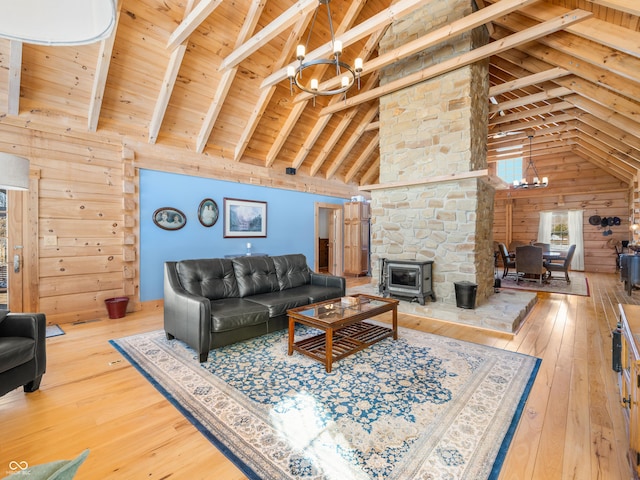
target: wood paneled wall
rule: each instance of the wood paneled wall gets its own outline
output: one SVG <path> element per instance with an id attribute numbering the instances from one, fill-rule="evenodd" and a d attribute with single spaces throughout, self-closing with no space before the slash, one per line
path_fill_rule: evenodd
<path id="1" fill-rule="evenodd" d="M 12 152 L 30 158 L 32 175 L 38 182 L 38 196 L 33 198 L 27 194 L 23 197 L 27 211 L 33 209 L 38 212 L 36 218 L 27 217 L 29 222 L 37 222 L 37 228 L 32 229 L 37 239 L 22 238 L 24 242 L 33 242 L 37 250 L 24 258 L 24 271 L 38 271 L 38 279 L 29 278 L 28 282 L 36 287 L 35 301 L 24 301 L 25 306 L 30 305 L 47 314 L 48 323 L 61 323 L 105 316 L 104 299 L 134 293 L 135 273 L 125 282 L 123 249 L 124 225 L 122 145 L 117 139 L 106 139 L 96 135 L 77 138 L 7 125 L 1 125 L 0 151 Z M 29 202 L 36 202 L 37 211 Z"/>
<path id="2" fill-rule="evenodd" d="M 37 223 L 34 231 L 36 250 L 25 261 L 36 262 L 35 268 L 24 268 L 28 272 L 37 272 L 36 279 L 28 278 L 30 292 L 39 311 L 46 312 L 49 323 L 64 323 L 106 316 L 105 298 L 126 295 L 131 298 L 130 310 L 139 308 L 137 262 L 139 258 L 137 168 L 147 168 L 273 187 L 348 197 L 358 191 L 337 182 L 274 173 L 268 169 L 192 153 L 164 146 L 150 145 L 126 138 L 66 130 L 63 124 L 52 126 L 21 125 L 15 118 L 0 118 L 0 150 L 25 156 L 31 160 L 32 182 L 37 181 L 38 195 L 25 195 L 26 217 Z M 549 175 L 552 187 L 534 192 L 515 192 L 499 191 L 496 196 L 494 239 L 500 241 L 513 239 L 529 241 L 537 237 L 538 213 L 543 210 L 584 209 L 585 270 L 607 272 L 615 270 L 614 250 L 607 245 L 609 239 L 629 239 L 629 203 L 632 193 L 624 183 L 576 155 L 561 158 L 535 159 L 541 175 Z M 622 225 L 613 228 L 615 235 L 608 237 L 602 236 L 602 230 L 588 224 L 588 217 L 594 214 L 621 217 Z M 30 208 L 38 213 L 29 218 L 29 202 L 38 202 Z"/>
<path id="3" fill-rule="evenodd" d="M 117 296 L 130 297 L 129 311 L 140 309 L 138 268 L 139 248 L 138 168 L 145 168 L 197 176 L 349 198 L 358 193 L 357 186 L 346 185 L 337 181 L 274 173 L 270 168 L 236 163 L 231 160 L 202 155 L 166 146 L 150 145 L 116 135 L 94 134 L 65 129 L 63 125 L 21 125 L 15 117 L 0 118 L 0 151 L 13 153 L 31 159 L 31 183 L 38 186 L 22 196 L 23 207 L 20 221 L 35 226 L 29 229 L 33 238 L 22 238 L 22 242 L 34 245 L 24 257 L 22 297 L 24 308 L 45 312 L 49 323 L 65 323 L 107 316 L 104 299 Z"/>
<path id="4" fill-rule="evenodd" d="M 583 231 L 585 256 L 584 263 L 586 272 L 614 272 L 616 267 L 615 249 L 610 245 L 617 240 L 631 240 L 630 223 L 630 199 L 631 191 L 625 183 L 577 155 L 565 155 L 561 157 L 541 157 L 534 160 L 541 176 L 546 175 L 550 180 L 550 185 L 547 189 L 531 190 L 507 190 L 498 191 L 495 199 L 494 240 L 508 244 L 514 240 L 528 242 L 537 240 L 539 213 L 543 211 L 582 210 L 584 225 Z M 613 233 L 609 236 L 603 236 L 604 228 L 590 225 L 588 220 L 591 215 L 598 215 L 602 217 L 619 217 L 622 225 L 610 227 Z"/>

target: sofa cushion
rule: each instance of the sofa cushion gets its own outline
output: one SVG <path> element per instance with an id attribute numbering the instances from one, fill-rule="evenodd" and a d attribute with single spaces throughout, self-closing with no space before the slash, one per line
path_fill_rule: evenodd
<path id="1" fill-rule="evenodd" d="M 290 289 L 285 291 L 280 291 L 256 295 L 246 298 L 246 300 L 262 305 L 268 309 L 270 318 L 271 318 L 281 315 L 286 315 L 287 310 L 293 308 L 305 305 L 309 303 L 309 298 L 306 292 L 301 292 L 298 295 L 295 290 Z"/>
<path id="2" fill-rule="evenodd" d="M 280 290 L 283 290 L 305 285 L 310 283 L 310 270 L 306 262 L 306 257 L 301 254 L 292 254 L 272 257 L 275 267 Z"/>
<path id="3" fill-rule="evenodd" d="M 266 323 L 269 318 L 269 311 L 265 306 L 240 298 L 230 298 L 211 301 L 211 315 L 212 319 L 211 326 L 211 332 L 220 332 L 234 330 L 239 328 L 261 324 L 265 324 L 265 334 L 266 332 Z"/>
<path id="4" fill-rule="evenodd" d="M 279 287 L 274 264 L 272 258 L 268 256 L 245 256 L 231 259 L 234 269 L 240 297 L 245 297 L 265 293 L 278 291 Z"/>
<path id="5" fill-rule="evenodd" d="M 218 258 L 214 259 L 207 259 L 185 260 L 176 263 L 176 269 L 181 283 L 185 290 L 194 295 L 203 296 L 212 300 L 223 298 L 238 297 L 239 293 L 232 263 L 230 259 L 225 259 Z"/>
<path id="6" fill-rule="evenodd" d="M 0 373 L 11 370 L 13 368 L 26 363 L 33 359 L 35 356 L 35 339 L 24 337 L 3 337 L 0 341 Z"/>
<path id="7" fill-rule="evenodd" d="M 314 303 L 326 300 L 338 298 L 344 295 L 343 290 L 339 287 L 322 286 L 312 285 L 304 285 L 289 291 L 297 296 L 301 296 L 305 295 L 308 299 L 308 303 Z"/>
<path id="8" fill-rule="evenodd" d="M 0 310 L 0 323 L 2 323 L 2 322 L 10 312 L 9 310 L 1 309 Z"/>

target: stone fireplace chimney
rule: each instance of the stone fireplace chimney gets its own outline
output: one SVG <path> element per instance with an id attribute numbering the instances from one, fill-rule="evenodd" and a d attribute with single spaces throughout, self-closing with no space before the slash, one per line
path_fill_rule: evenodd
<path id="1" fill-rule="evenodd" d="M 492 232 L 494 189 L 484 179 L 487 167 L 486 151 L 489 75 L 488 59 L 453 71 L 380 98 L 380 185 L 371 191 L 371 257 L 374 280 L 378 284 L 380 259 L 407 260 L 433 260 L 433 289 L 438 301 L 455 304 L 454 281 L 469 281 L 478 284 L 476 303 L 481 303 L 493 293 L 494 265 Z M 428 4 L 390 27 L 380 44 L 381 54 L 398 47 L 447 23 L 470 14 L 474 8 L 472 0 L 439 0 Z M 488 42 L 488 33 L 483 26 L 387 67 L 381 74 L 381 85 L 461 54 Z"/>

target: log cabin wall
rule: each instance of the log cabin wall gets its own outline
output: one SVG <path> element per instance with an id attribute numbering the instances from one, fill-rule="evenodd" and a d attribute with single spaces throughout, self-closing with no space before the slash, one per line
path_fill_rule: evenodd
<path id="1" fill-rule="evenodd" d="M 0 128 L 0 151 L 10 152 L 29 158 L 32 177 L 36 177 L 38 195 L 33 199 L 38 205 L 22 209 L 38 211 L 37 218 L 28 218 L 29 223 L 37 222 L 37 228 L 32 229 L 37 239 L 22 238 L 25 244 L 31 244 L 36 251 L 23 256 L 24 271 L 37 272 L 37 279 L 27 275 L 29 298 L 23 298 L 23 309 L 47 312 L 48 323 L 62 323 L 95 318 L 105 315 L 104 299 L 116 296 L 129 295 L 136 299 L 135 240 L 130 234 L 135 225 L 125 225 L 124 172 L 121 143 L 117 137 L 112 138 L 89 134 L 80 138 L 3 124 Z M 131 214 L 127 221 L 135 218 L 135 207 L 129 197 L 127 204 Z M 128 255 L 125 261 L 125 231 L 127 231 Z M 23 199 L 32 197 L 25 193 Z M 134 302 L 130 308 L 137 308 Z"/>
<path id="2" fill-rule="evenodd" d="M 549 177 L 550 186 L 544 189 L 530 190 L 499 190 L 496 195 L 494 210 L 494 240 L 508 245 L 513 240 L 528 242 L 537 240 L 539 213 L 543 211 L 583 210 L 584 260 L 585 272 L 616 272 L 615 249 L 609 245 L 618 240 L 631 240 L 630 223 L 630 199 L 631 191 L 625 183 L 576 154 L 568 154 L 561 156 L 541 156 L 534 159 L 535 164 L 540 173 Z M 622 225 L 610 227 L 614 234 L 603 237 L 603 228 L 590 225 L 588 220 L 591 215 L 598 215 L 602 217 L 619 217 Z"/>
<path id="3" fill-rule="evenodd" d="M 105 299 L 118 296 L 130 297 L 128 310 L 161 307 L 161 302 L 148 302 L 143 306 L 139 301 L 139 239 L 138 168 L 142 168 L 346 198 L 359 193 L 356 188 L 336 181 L 275 173 L 264 167 L 238 164 L 232 161 L 188 152 L 168 146 L 150 145 L 117 135 L 84 133 L 44 124 L 23 126 L 17 120 L 4 117 L 0 122 L 0 151 L 14 153 L 30 159 L 31 176 L 37 187 L 22 195 L 25 203 L 22 223 L 31 225 L 34 239 L 22 239 L 34 247 L 24 253 L 23 310 L 46 312 L 49 324 L 89 320 L 106 316 Z"/>

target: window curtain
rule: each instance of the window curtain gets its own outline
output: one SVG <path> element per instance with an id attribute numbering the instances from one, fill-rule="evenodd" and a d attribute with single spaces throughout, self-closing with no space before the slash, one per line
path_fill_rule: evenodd
<path id="1" fill-rule="evenodd" d="M 574 254 L 571 265 L 572 270 L 584 271 L 583 221 L 583 210 L 570 210 L 568 213 L 568 232 L 570 244 L 575 244 L 576 248 Z"/>
<path id="2" fill-rule="evenodd" d="M 546 243 L 550 243 L 551 239 L 552 219 L 552 212 L 550 211 L 540 212 L 537 242 Z"/>

